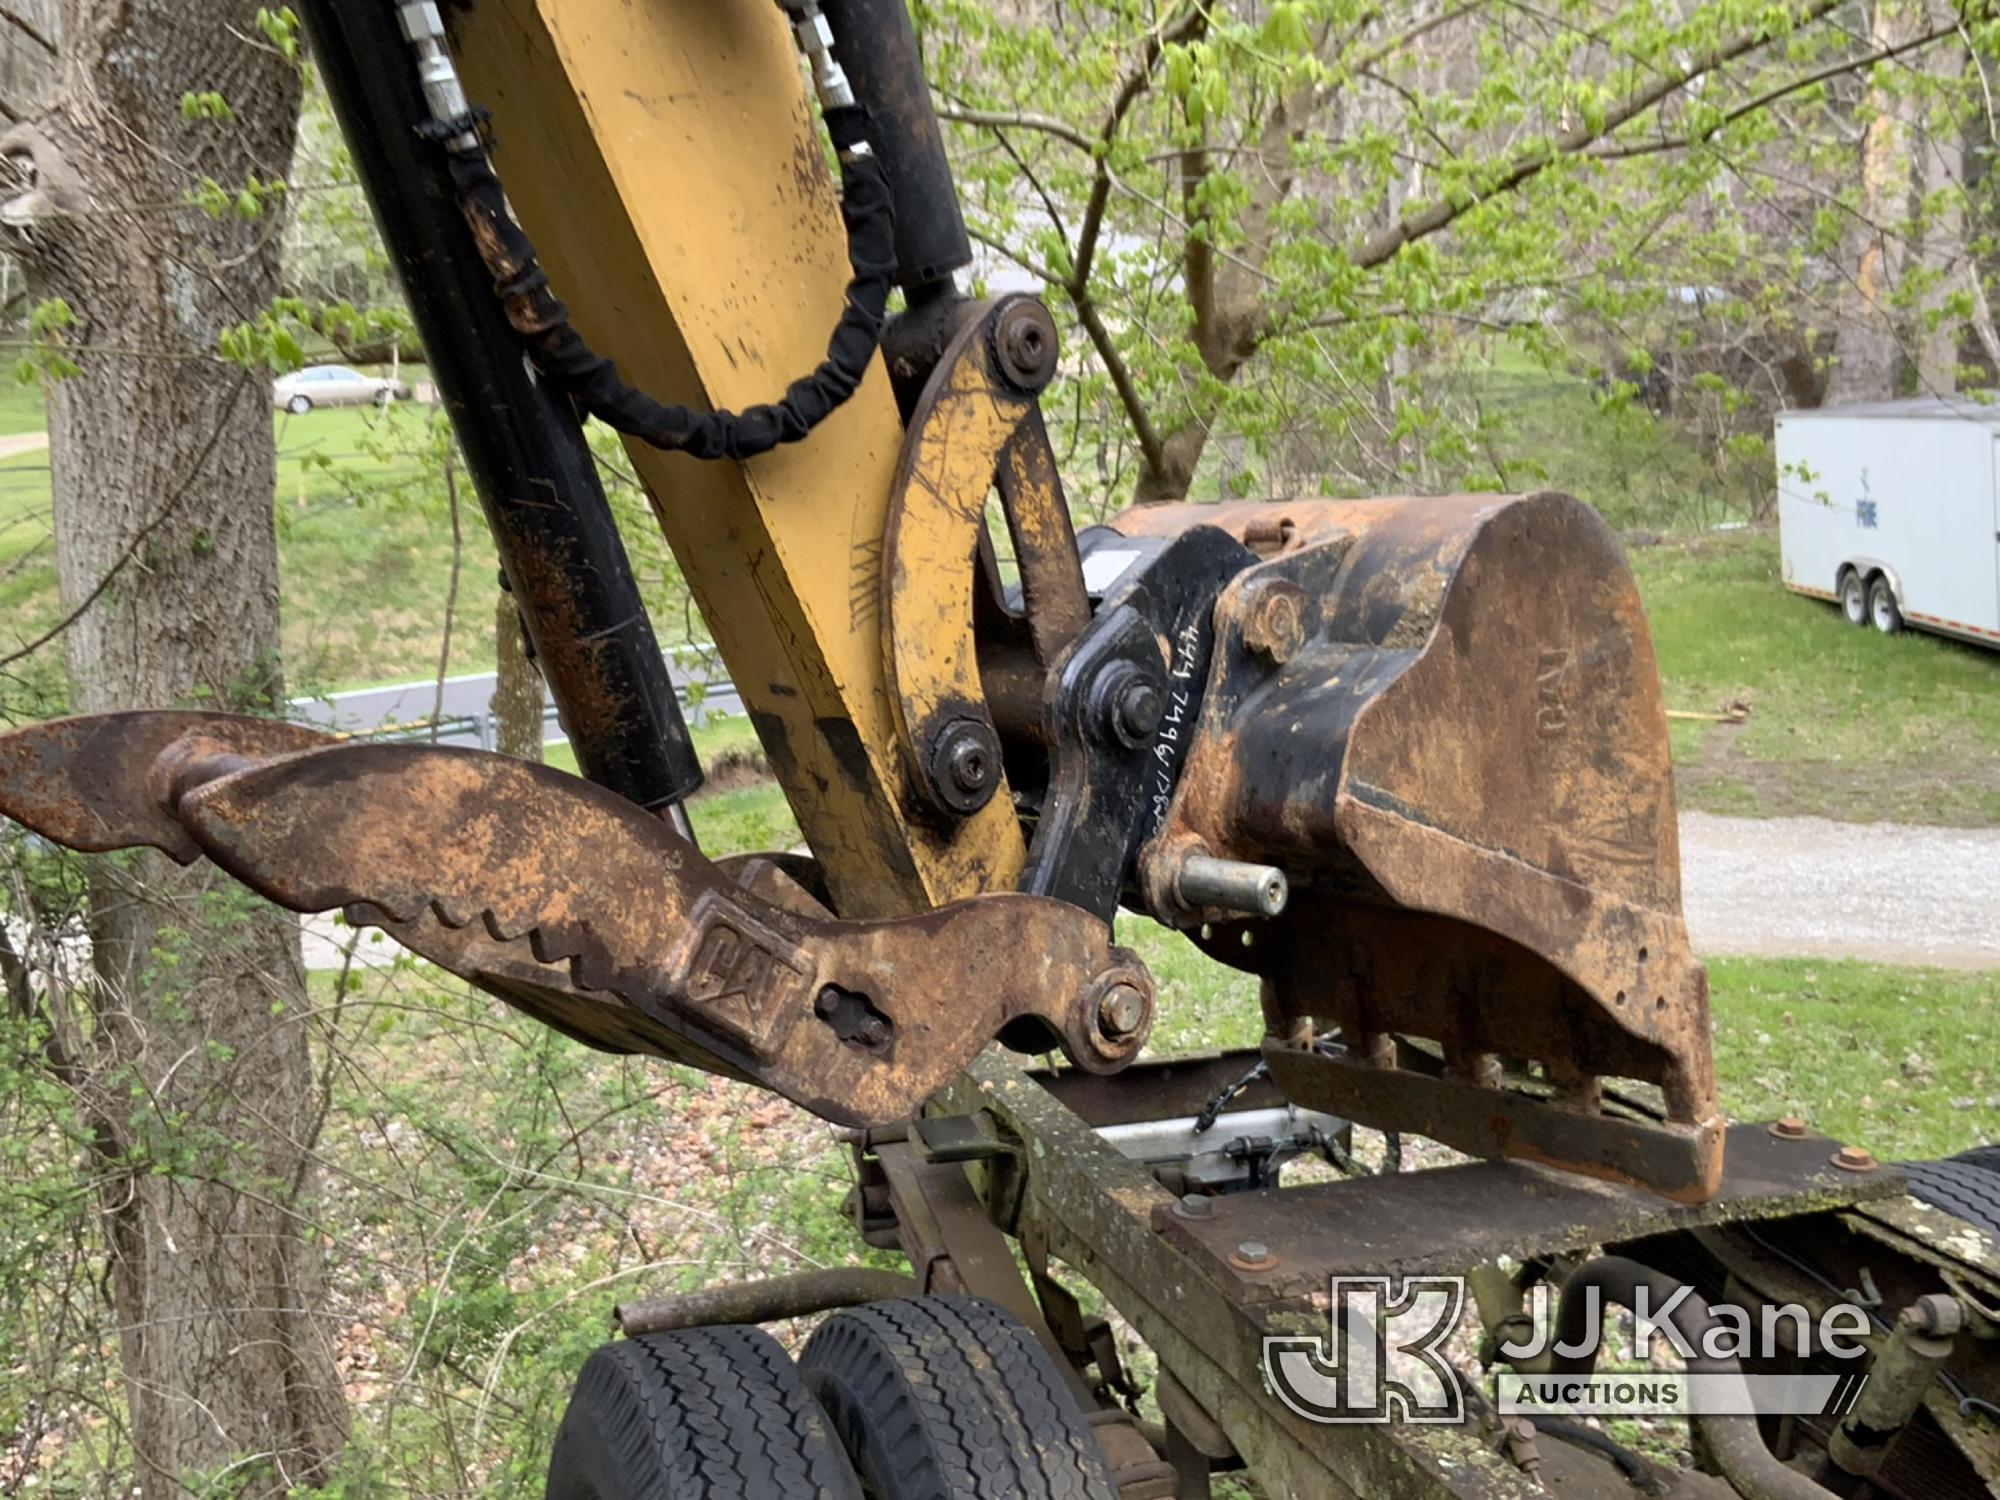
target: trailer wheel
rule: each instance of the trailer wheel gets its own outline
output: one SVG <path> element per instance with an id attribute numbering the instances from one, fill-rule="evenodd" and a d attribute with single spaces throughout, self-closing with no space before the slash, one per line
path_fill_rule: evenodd
<path id="1" fill-rule="evenodd" d="M 1894 595 L 1893 589 L 1886 575 L 1878 574 L 1869 586 L 1868 597 L 1868 617 L 1878 632 L 1887 635 L 1898 633 L 1903 629 L 1903 617 Z"/>
<path id="2" fill-rule="evenodd" d="M 890 1500 L 1116 1500 L 1108 1469 L 1073 1395 L 1042 1347 L 1020 1323 L 991 1302 L 967 1296 L 928 1296 L 876 1303 L 834 1314 L 814 1333 L 800 1361 L 806 1384 L 830 1415 L 870 1497 Z"/>
<path id="3" fill-rule="evenodd" d="M 547 1500 L 685 1500 L 767 1500 L 774 1496 L 861 1500 L 862 1491 L 824 1412 L 806 1389 L 791 1360 L 770 1336 L 753 1327 L 725 1326 L 623 1339 L 600 1347 L 585 1363 L 556 1436 L 545 1493 Z"/>
<path id="4" fill-rule="evenodd" d="M 1973 1149 L 1944 1160 L 1901 1164 L 1911 1196 L 2000 1237 L 2000 1146 L 1987 1146 Z"/>
<path id="5" fill-rule="evenodd" d="M 1842 569 L 1837 585 L 1840 607 L 1844 617 L 1851 625 L 1865 626 L 1868 622 L 1867 584 L 1858 569 L 1848 567 Z"/>

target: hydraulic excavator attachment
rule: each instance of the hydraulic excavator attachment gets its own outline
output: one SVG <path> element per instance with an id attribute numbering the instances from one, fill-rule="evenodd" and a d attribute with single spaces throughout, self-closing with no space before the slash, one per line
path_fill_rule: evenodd
<path id="1" fill-rule="evenodd" d="M 1077 538 L 1037 399 L 1060 369 L 1056 324 L 1032 297 L 966 301 L 951 278 L 968 257 L 901 6 L 753 1 L 633 6 L 618 0 L 485 0 L 444 20 L 433 5 L 307 4 L 324 71 L 466 448 L 511 586 L 584 771 L 582 780 L 477 751 L 335 742 L 289 725 L 210 714 L 142 713 L 37 725 L 0 739 L 0 810 L 58 843 L 93 852 L 142 844 L 216 865 L 291 910 L 339 910 L 590 1044 L 675 1058 L 771 1088 L 833 1120 L 870 1127 L 909 1117 L 992 1040 L 1110 1072 L 1140 1054 L 1155 1013 L 1154 981 L 1110 929 L 1121 906 L 1190 932 L 1213 956 L 1263 978 L 1269 1072 L 1290 1099 L 1362 1122 L 1704 1199 L 1721 1174 L 1703 977 L 1682 928 L 1665 723 L 1646 626 L 1616 540 L 1586 506 L 1553 494 L 1142 509 Z M 701 777 L 580 429 L 581 412 L 619 425 L 814 854 L 711 863 L 677 817 Z M 655 153 L 647 114 L 679 98 L 765 101 L 725 120 L 682 109 L 689 140 Z M 840 161 L 845 254 L 823 145 L 798 84 L 797 44 Z M 822 362 L 774 404 L 730 410 L 812 355 L 839 313 Z M 1507 1063 L 1533 1065 L 1527 1087 L 1502 1086 Z M 891 278 L 908 309 L 884 324 Z"/>
<path id="2" fill-rule="evenodd" d="M 1268 1494 L 1524 1500 L 1550 1495 L 1941 1496 L 1992 1492 L 2000 1237 L 1978 1160 L 1928 1164 L 1957 1197 L 1913 1202 L 1893 1172 L 1789 1119 L 1726 1134 L 1716 1106 L 1705 975 L 1685 932 L 1665 712 L 1645 618 L 1616 537 L 1590 507 L 1559 493 L 1153 506 L 1078 531 L 1039 399 L 1064 370 L 1056 320 L 1034 296 L 968 299 L 955 278 L 972 262 L 905 0 L 294 0 L 474 479 L 509 589 L 582 775 L 466 749 L 345 739 L 270 719 L 168 709 L 56 721 L 0 735 L 0 813 L 68 849 L 203 859 L 292 911 L 337 911 L 590 1046 L 677 1060 L 774 1091 L 851 1130 L 855 1229 L 906 1254 L 914 1279 L 830 1269 L 627 1305 L 623 1346 L 592 1357 L 553 1447 L 550 1495 L 802 1494 L 772 1466 L 779 1445 L 813 1442 L 822 1494 L 1194 1496 L 1217 1470 L 1247 1466 Z M 1657 1291 L 1690 1309 L 1741 1303 L 1864 1301 L 1876 1351 L 1853 1411 L 1788 1404 L 1774 1424 L 1690 1404 L 1698 1449 L 1727 1477 L 1658 1469 L 1602 1431 L 1464 1398 L 1456 1414 L 1398 1383 L 1420 1363 L 1456 1381 L 1411 1319 L 1442 1276 L 1480 1315 L 1485 1353 L 1523 1374 L 1593 1368 L 1514 1355 L 1544 1281 L 1560 1312 Z M 703 774 L 583 427 L 616 427 L 809 849 L 707 858 L 686 812 Z M 1192 1056 L 1146 1056 L 1156 1016 L 1197 1002 L 1115 942 L 1150 920 L 1261 984 L 1261 1046 Z M 1688 1372 L 1849 1392 L 1857 1369 L 1789 1345 Z M 1159 1428 L 1144 1425 L 1117 1336 L 1070 1289 L 1088 1279 L 1156 1355 Z M 675 1330 L 820 1312 L 892 1298 L 820 1324 L 800 1366 L 750 1330 L 708 1341 Z M 934 1482 L 880 1471 L 943 1430 L 986 1433 L 974 1472 Z M 1480 1158 L 1401 1171 L 1400 1132 Z M 1357 1162 L 1351 1124 L 1383 1131 L 1383 1171 Z M 1283 1177 L 1307 1153 L 1337 1172 Z"/>
<path id="3" fill-rule="evenodd" d="M 1154 995 L 1146 970 L 1091 915 L 1046 898 L 998 893 L 903 918 L 839 922 L 771 861 L 741 862 L 733 879 L 660 818 L 582 779 L 494 754 L 425 746 L 347 743 L 292 726 L 223 714 L 140 713 L 50 722 L 0 738 L 0 809 L 48 839 L 95 852 L 149 845 L 184 863 L 203 855 L 270 900 L 298 912 L 341 911 L 550 1024 L 598 1047 L 663 1056 L 761 1084 L 845 1125 L 883 1125 L 905 1117 L 1006 1026 L 1034 1026 L 1082 1067 L 1108 1071 L 1138 1051 L 1150 1023 Z"/>

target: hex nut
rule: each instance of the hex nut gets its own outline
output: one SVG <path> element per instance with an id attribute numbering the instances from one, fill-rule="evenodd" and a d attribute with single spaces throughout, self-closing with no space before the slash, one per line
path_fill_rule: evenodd
<path id="1" fill-rule="evenodd" d="M 1276 1267 L 1277 1259 L 1263 1242 L 1245 1241 L 1238 1244 L 1227 1257 L 1228 1264 L 1236 1270 L 1246 1272 L 1264 1272 Z"/>
<path id="2" fill-rule="evenodd" d="M 1805 1122 L 1797 1116 L 1785 1116 L 1770 1124 L 1768 1133 L 1777 1139 L 1792 1140 L 1800 1140 L 1805 1138 L 1807 1134 Z"/>
<path id="3" fill-rule="evenodd" d="M 1248 650 L 1265 657 L 1275 665 L 1283 665 L 1304 645 L 1307 598 L 1303 589 L 1288 580 L 1274 577 L 1260 580 L 1250 586 L 1240 609 L 1243 643 Z"/>
<path id="4" fill-rule="evenodd" d="M 1157 685 L 1141 678 L 1128 684 L 1120 691 L 1116 705 L 1119 732 L 1121 737 L 1134 742 L 1150 739 L 1158 729 L 1165 715 L 1165 696 Z"/>
<path id="5" fill-rule="evenodd" d="M 1916 1299 L 1911 1305 L 1910 1311 L 1923 1331 L 1933 1337 L 1951 1338 L 1963 1330 L 1966 1321 L 1964 1305 L 1955 1297 L 1945 1294 L 1927 1294 Z"/>
<path id="6" fill-rule="evenodd" d="M 1832 1164 L 1841 1169 L 1853 1172 L 1867 1172 L 1876 1169 L 1877 1163 L 1871 1152 L 1861 1147 L 1843 1145 L 1837 1149 L 1831 1158 Z"/>

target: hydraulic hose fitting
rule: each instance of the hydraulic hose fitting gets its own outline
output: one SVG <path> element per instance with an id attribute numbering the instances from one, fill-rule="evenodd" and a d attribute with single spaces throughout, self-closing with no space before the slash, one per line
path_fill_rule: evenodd
<path id="1" fill-rule="evenodd" d="M 816 92 L 823 110 L 855 107 L 856 99 L 847 74 L 833 55 L 834 36 L 817 0 L 779 0 L 791 23 L 798 48 L 808 63 Z"/>
<path id="2" fill-rule="evenodd" d="M 441 12 L 436 0 L 415 0 L 397 6 L 401 32 L 417 54 L 420 82 L 434 121 L 453 121 L 470 117 L 469 101 L 448 50 Z M 454 149 L 478 149 L 477 132 L 468 131 L 447 142 Z"/>

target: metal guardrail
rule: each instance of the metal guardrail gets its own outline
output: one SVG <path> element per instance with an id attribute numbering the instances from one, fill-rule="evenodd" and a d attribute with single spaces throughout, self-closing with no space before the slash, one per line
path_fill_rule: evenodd
<path id="1" fill-rule="evenodd" d="M 497 685 L 496 673 L 449 675 L 441 686 L 436 678 L 290 700 L 288 717 L 298 722 L 352 737 L 392 740 L 430 740 L 435 720 L 438 744 L 493 750 L 497 741 L 491 701 Z M 742 702 L 711 646 L 697 642 L 668 650 L 670 676 L 691 726 L 699 727 L 711 713 L 741 714 Z M 544 708 L 545 744 L 566 744 L 567 740 L 552 703 Z"/>

